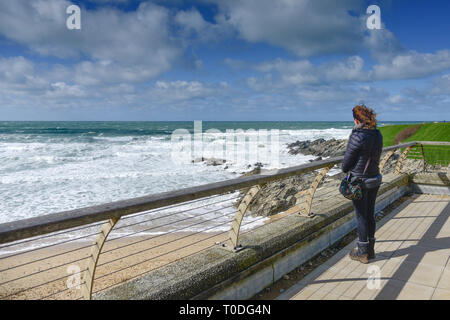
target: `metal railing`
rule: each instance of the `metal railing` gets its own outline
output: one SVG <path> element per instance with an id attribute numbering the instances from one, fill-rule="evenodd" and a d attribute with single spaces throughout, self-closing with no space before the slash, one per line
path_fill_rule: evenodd
<path id="1" fill-rule="evenodd" d="M 314 198 L 330 197 L 327 190 L 320 190 L 319 186 L 323 184 L 329 170 L 341 163 L 344 156 L 340 156 L 297 166 L 219 182 L 73 210 L 23 220 L 0 224 L 0 299 L 89 299 L 96 293 L 149 272 L 163 266 L 217 245 L 221 245 L 233 251 L 241 250 L 239 239 L 241 235 L 264 225 L 268 217 L 246 215 L 254 198 L 269 184 L 285 179 L 313 173 L 313 180 L 310 186 L 298 191 L 294 196 L 296 200 L 290 211 L 307 218 L 313 217 L 311 210 Z M 410 142 L 389 147 L 383 149 L 384 156 L 380 164 L 380 170 L 384 169 L 396 152 L 401 151 L 395 162 L 394 174 L 400 174 L 406 159 L 420 163 L 420 170 L 426 170 L 428 158 L 435 163 L 443 163 L 439 157 L 427 157 L 427 151 L 432 151 L 431 147 L 449 150 L 450 142 Z"/>

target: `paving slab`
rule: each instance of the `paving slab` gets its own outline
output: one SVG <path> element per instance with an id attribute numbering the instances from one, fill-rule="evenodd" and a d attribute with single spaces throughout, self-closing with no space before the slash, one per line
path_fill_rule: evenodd
<path id="1" fill-rule="evenodd" d="M 375 251 L 377 256 L 366 265 L 350 259 L 348 255 L 349 251 L 356 246 L 356 240 L 349 244 L 299 282 L 284 292 L 278 299 L 312 300 L 347 300 L 352 299 L 361 300 L 401 300 L 405 299 L 422 300 L 434 299 L 439 300 L 450 300 L 450 196 L 422 194 L 414 196 L 409 202 L 400 206 L 385 218 L 377 226 Z"/>

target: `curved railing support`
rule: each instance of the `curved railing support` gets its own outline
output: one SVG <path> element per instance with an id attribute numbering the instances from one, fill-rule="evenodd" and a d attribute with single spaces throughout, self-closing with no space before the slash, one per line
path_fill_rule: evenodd
<path id="1" fill-rule="evenodd" d="M 250 203 L 253 199 L 259 192 L 261 189 L 261 185 L 256 185 L 251 187 L 242 200 L 239 205 L 233 220 L 229 234 L 229 238 L 231 242 L 233 251 L 236 251 L 240 249 L 239 240 L 240 227 L 244 216 L 248 209 Z"/>
<path id="2" fill-rule="evenodd" d="M 403 162 L 410 150 L 411 150 L 412 146 L 409 146 L 401 155 L 397 162 L 397 164 L 394 173 L 396 174 L 400 174 L 402 168 Z"/>
<path id="3" fill-rule="evenodd" d="M 329 165 L 331 166 L 324 167 L 320 172 L 315 178 L 311 185 L 311 187 L 304 193 L 302 193 L 306 196 L 306 200 L 300 208 L 299 215 L 307 217 L 311 217 L 310 218 L 315 216 L 315 214 L 311 213 L 311 209 L 314 196 L 316 190 L 318 186 L 325 176 L 334 165 Z"/>
<path id="4" fill-rule="evenodd" d="M 84 300 L 90 300 L 92 296 L 92 292 L 94 277 L 99 257 L 104 244 L 109 234 L 121 217 L 117 218 L 112 218 L 110 219 L 100 227 L 100 231 L 95 240 L 91 249 L 91 254 L 88 258 L 87 265 L 86 269 L 84 273 L 84 283 L 81 288 L 81 293 Z"/>
<path id="5" fill-rule="evenodd" d="M 394 149 L 390 151 L 385 155 L 385 156 L 379 165 L 379 170 L 381 174 L 382 172 L 384 167 L 387 162 L 396 151 L 398 149 Z"/>

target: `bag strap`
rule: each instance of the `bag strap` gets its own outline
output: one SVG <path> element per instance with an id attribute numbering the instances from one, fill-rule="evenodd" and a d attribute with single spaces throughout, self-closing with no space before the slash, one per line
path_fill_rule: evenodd
<path id="1" fill-rule="evenodd" d="M 377 137 L 374 137 L 372 143 L 369 157 L 366 163 L 365 168 L 363 172 L 363 174 L 364 176 L 366 172 L 370 163 L 372 154 L 373 152 L 373 148 L 374 142 L 376 138 Z"/>
<path id="2" fill-rule="evenodd" d="M 370 163 L 371 158 L 369 157 L 368 161 L 366 163 L 364 171 L 363 170 L 363 175 L 365 175 L 367 169 Z"/>

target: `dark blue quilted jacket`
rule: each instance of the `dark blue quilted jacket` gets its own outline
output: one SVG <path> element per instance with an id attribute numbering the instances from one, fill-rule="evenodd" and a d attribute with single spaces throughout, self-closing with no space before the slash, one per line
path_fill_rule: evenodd
<path id="1" fill-rule="evenodd" d="M 342 169 L 346 174 L 349 170 L 355 176 L 362 178 L 369 178 L 377 176 L 379 173 L 379 162 L 380 160 L 383 142 L 383 138 L 381 132 L 377 129 L 367 129 L 357 128 L 352 130 L 342 164 Z M 362 173 L 370 156 L 371 160 L 365 174 Z"/>

